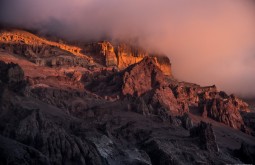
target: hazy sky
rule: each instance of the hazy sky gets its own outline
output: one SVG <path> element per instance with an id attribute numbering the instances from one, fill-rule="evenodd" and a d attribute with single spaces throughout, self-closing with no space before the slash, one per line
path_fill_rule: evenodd
<path id="1" fill-rule="evenodd" d="M 55 33 L 61 36 L 73 39 L 97 39 L 104 36 L 108 36 L 114 39 L 138 39 L 140 44 L 153 51 L 159 51 L 168 55 L 172 62 L 174 75 L 179 79 L 204 85 L 216 84 L 221 89 L 233 93 L 255 96 L 255 2 L 251 0 L 142 0 L 0 0 L 0 22 L 30 28 L 35 28 L 45 32 Z"/>

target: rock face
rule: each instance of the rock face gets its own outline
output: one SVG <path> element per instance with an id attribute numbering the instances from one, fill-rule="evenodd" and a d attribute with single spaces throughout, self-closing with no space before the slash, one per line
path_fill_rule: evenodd
<path id="1" fill-rule="evenodd" d="M 49 165 L 50 163 L 47 157 L 42 154 L 37 150 L 36 150 L 31 147 L 24 145 L 13 140 L 11 140 L 2 136 L 0 136 L 0 162 L 3 164 L 12 164 L 16 165 L 21 164 L 32 164 L 45 165 Z"/>
<path id="2" fill-rule="evenodd" d="M 107 41 L 102 41 L 102 42 L 87 44 L 83 47 L 85 53 L 90 55 L 95 58 L 94 59 L 94 60 L 103 65 L 108 66 L 116 66 L 119 70 L 123 70 L 132 65 L 138 63 L 147 57 L 151 57 L 155 58 L 155 63 L 159 68 L 165 75 L 172 76 L 171 68 L 171 64 L 169 58 L 163 55 L 151 54 L 150 54 L 145 50 L 138 46 L 134 46 L 130 44 L 125 43 L 121 43 L 113 44 Z"/>
<path id="3" fill-rule="evenodd" d="M 160 68 L 159 69 L 165 74 L 163 75 L 172 76 L 171 63 L 169 58 L 163 55 L 152 55 L 152 57 L 154 57 L 156 61 L 156 65 Z"/>
<path id="4" fill-rule="evenodd" d="M 243 119 L 240 113 L 248 111 L 248 105 L 244 102 L 232 95 L 230 96 L 223 92 L 218 92 L 216 86 L 201 87 L 194 84 L 176 83 L 178 84 L 167 82 L 164 75 L 157 65 L 157 58 L 147 57 L 140 62 L 129 67 L 121 72 L 116 74 L 114 73 L 103 78 L 95 79 L 93 85 L 88 87 L 90 90 L 92 87 L 94 92 L 99 91 L 104 94 L 108 93 L 114 97 L 117 95 L 136 97 L 143 97 L 144 103 L 158 110 L 150 111 L 156 113 L 164 111 L 169 112 L 173 115 L 182 115 L 189 112 L 190 107 L 198 106 L 200 109 L 200 113 L 204 118 L 208 117 L 237 129 L 240 129 L 244 127 Z"/>
<path id="5" fill-rule="evenodd" d="M 32 34 L 25 31 L 15 30 L 8 31 L 0 31 L 0 41 L 1 45 L 0 48 L 12 53 L 20 55 L 41 66 L 55 66 L 59 65 L 78 66 L 84 66 L 90 64 L 88 63 L 93 63 L 93 59 L 81 53 L 81 48 L 47 40 L 36 36 Z"/>
<path id="6" fill-rule="evenodd" d="M 214 132 L 212 128 L 212 125 L 204 122 L 201 122 L 198 126 L 191 129 L 190 132 L 190 136 L 193 137 L 198 137 L 200 141 L 201 148 L 213 152 L 218 152 L 219 150 L 218 145 L 217 145 L 215 136 Z"/>
<path id="7" fill-rule="evenodd" d="M 110 42 L 106 41 L 104 41 L 100 42 L 87 44 L 84 46 L 83 47 L 83 52 L 87 54 L 88 54 L 93 57 L 94 61 L 95 61 L 103 65 L 108 66 L 117 66 L 117 57 L 114 51 L 114 47 L 113 46 Z"/>
<path id="8" fill-rule="evenodd" d="M 117 44 L 116 48 L 115 46 L 115 50 L 118 60 L 118 65 L 117 65 L 120 70 L 122 70 L 133 64 L 137 63 L 141 61 L 146 57 L 152 57 L 156 60 L 155 61 L 156 64 L 163 73 L 165 75 L 172 76 L 171 68 L 171 64 L 169 58 L 163 55 L 153 54 L 148 53 L 147 51 L 137 46 L 133 46 L 125 43 L 120 43 L 122 44 Z"/>
<path id="9" fill-rule="evenodd" d="M 182 125 L 185 129 L 190 130 L 192 127 L 193 129 L 193 122 L 189 115 L 186 113 L 181 117 L 180 116 L 182 123 Z"/>
<path id="10" fill-rule="evenodd" d="M 66 45 L 66 44 L 49 41 L 45 39 L 41 38 L 38 37 L 30 33 L 24 31 L 16 30 L 13 30 L 9 31 L 2 31 L 0 34 L 0 42 L 2 43 L 6 43 L 19 44 L 19 46 L 24 47 L 27 45 L 31 45 L 31 48 L 34 48 L 35 51 L 36 49 L 35 53 L 38 53 L 45 50 L 42 49 L 44 48 L 43 46 L 49 46 L 60 48 L 60 49 L 71 53 L 78 56 L 84 56 L 79 52 L 81 52 L 81 48 L 73 46 Z M 38 50 L 39 46 L 42 46 L 41 48 L 41 50 Z M 29 49 L 28 51 L 30 51 Z"/>
<path id="11" fill-rule="evenodd" d="M 185 108 L 187 113 L 189 106 L 193 107 L 198 105 L 200 112 L 199 112 L 202 117 L 207 118 L 207 117 L 223 123 L 231 127 L 239 130 L 243 128 L 245 124 L 244 123 L 243 118 L 241 114 L 242 113 L 250 112 L 249 107 L 248 109 L 248 104 L 239 99 L 233 95 L 228 95 L 224 92 L 217 90 L 216 86 L 201 87 L 193 84 L 178 84 L 172 86 L 173 92 L 178 102 L 183 104 L 184 110 Z"/>
<path id="12" fill-rule="evenodd" d="M 250 133 L 254 135 L 252 136 L 255 136 L 255 132 L 254 134 L 255 128 L 255 113 L 253 112 L 247 112 L 249 113 L 245 112 L 242 112 L 241 114 L 243 118 L 245 124 L 244 127 L 244 132 L 247 131 L 247 127 L 251 128 L 253 131 L 253 132 Z"/>
<path id="13" fill-rule="evenodd" d="M 218 99 L 213 99 L 212 101 L 207 103 L 207 109 L 206 107 L 207 115 L 207 116 L 224 123 L 234 128 L 241 128 L 241 126 L 243 123 L 243 121 L 239 111 L 233 104 L 233 103 L 229 101 L 225 101 Z"/>
<path id="14" fill-rule="evenodd" d="M 148 56 L 148 53 L 143 49 L 139 47 L 124 43 L 120 43 L 119 45 L 118 43 L 115 49 L 117 50 L 115 50 L 118 60 L 118 68 L 120 68 L 122 70 L 133 64 L 140 62 L 143 58 Z"/>
<path id="15" fill-rule="evenodd" d="M 156 64 L 154 60 L 150 58 L 145 58 L 144 60 L 137 65 L 134 65 L 133 67 L 126 69 L 128 70 L 124 72 L 123 80 L 123 84 L 122 91 L 123 95 L 128 95 L 126 94 L 139 96 L 160 85 L 163 81 L 163 75 L 161 71 L 156 66 Z"/>
<path id="16" fill-rule="evenodd" d="M 171 87 L 166 81 L 163 73 L 157 65 L 157 59 L 151 57 L 149 58 L 145 58 L 140 62 L 124 70 L 122 80 L 122 95 L 126 96 L 127 95 L 138 97 L 142 96 L 145 103 L 153 107 L 155 110 L 150 112 L 158 114 L 162 113 L 162 112 L 166 113 L 170 113 L 173 115 L 181 115 L 189 111 L 188 105 L 185 101 L 179 100 L 176 98 Z"/>
<path id="17" fill-rule="evenodd" d="M 15 91 L 17 91 L 23 89 L 25 87 L 26 83 L 24 80 L 24 72 L 20 66 L 16 64 L 12 63 L 8 64 L 4 63 L 6 62 L 0 61 L 0 85 L 1 83 L 1 82 L 8 85 L 9 88 Z"/>
<path id="18" fill-rule="evenodd" d="M 209 98 L 202 101 L 200 105 L 201 110 L 204 117 L 209 117 L 226 124 L 234 128 L 239 129 L 244 125 L 243 119 L 240 113 L 242 111 L 247 111 L 248 106 L 246 103 L 242 102 L 232 95 L 232 96 L 223 95 L 226 97 L 222 97 L 220 93 L 215 93 L 215 95 L 210 97 Z"/>
<path id="19" fill-rule="evenodd" d="M 251 164 L 255 164 L 255 146 L 250 146 L 245 143 L 241 143 L 243 144 L 241 145 L 240 149 L 235 151 L 237 157 L 239 157 L 244 163 Z"/>

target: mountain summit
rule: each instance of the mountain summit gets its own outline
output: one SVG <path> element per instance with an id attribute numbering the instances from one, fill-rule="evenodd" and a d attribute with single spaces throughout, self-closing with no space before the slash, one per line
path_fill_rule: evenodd
<path id="1" fill-rule="evenodd" d="M 0 164 L 84 164 L 101 165 L 137 164 L 142 165 L 185 164 L 230 164 L 255 163 L 255 136 L 255 112 L 250 109 L 248 104 L 234 95 L 229 95 L 223 91 L 219 91 L 215 85 L 205 87 L 195 84 L 176 80 L 173 75 L 169 58 L 161 55 L 149 52 L 145 49 L 130 43 L 122 42 L 97 41 L 88 43 L 82 42 L 70 43 L 62 41 L 52 41 L 44 37 L 21 30 L 1 30 L 0 35 Z"/>

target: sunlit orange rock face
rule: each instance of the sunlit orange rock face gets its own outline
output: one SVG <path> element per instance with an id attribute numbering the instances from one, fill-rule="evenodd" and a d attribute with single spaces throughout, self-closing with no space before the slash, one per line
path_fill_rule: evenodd
<path id="1" fill-rule="evenodd" d="M 150 56 L 155 58 L 155 63 L 164 74 L 165 75 L 172 76 L 170 60 L 165 56 L 154 54 L 150 54 L 144 49 L 138 46 L 125 43 L 120 43 L 114 44 L 110 42 L 106 41 L 91 43 L 81 47 L 69 45 L 63 43 L 55 42 L 42 38 L 25 31 L 19 30 L 0 31 L 0 39 L 1 47 L 13 53 L 17 54 L 21 54 L 28 58 L 32 61 L 41 65 L 45 65 L 45 63 L 50 63 L 50 65 L 57 65 L 57 63 L 67 63 L 71 59 L 63 58 L 62 55 L 73 55 L 79 58 L 83 59 L 79 61 L 85 60 L 92 64 L 94 61 L 107 67 L 116 66 L 119 70 L 123 70 L 129 66 L 142 61 L 146 57 Z M 54 56 L 54 59 L 44 59 L 46 58 L 50 58 Z M 77 59 L 75 63 L 81 63 L 77 61 Z"/>
<path id="2" fill-rule="evenodd" d="M 150 54 L 145 50 L 139 47 L 140 46 L 135 46 L 125 43 L 119 43 L 115 45 L 107 41 L 103 41 L 101 42 L 89 44 L 84 47 L 85 53 L 86 54 L 92 54 L 95 58 L 94 60 L 106 66 L 116 66 L 119 70 L 123 70 L 131 65 L 138 63 L 144 59 L 146 57 L 150 56 L 155 58 L 155 63 L 164 74 L 165 75 L 172 76 L 171 68 L 171 64 L 169 59 L 168 57 L 155 54 Z"/>
<path id="3" fill-rule="evenodd" d="M 171 64 L 169 58 L 165 56 L 158 56 L 156 57 L 155 58 L 156 64 L 159 68 L 165 75 L 172 76 Z"/>
<path id="4" fill-rule="evenodd" d="M 115 51 L 117 55 L 118 60 L 118 64 L 117 64 L 119 69 L 124 69 L 133 64 L 140 62 L 144 57 L 148 56 L 148 54 L 144 49 L 134 46 L 133 46 L 123 43 L 116 45 L 116 49 Z"/>
<path id="5" fill-rule="evenodd" d="M 20 30 L 2 30 L 0 33 L 0 48 L 7 52 L 15 54 L 24 58 L 34 63 L 39 66 L 47 66 L 51 67 L 66 66 L 78 66 L 83 67 L 94 64 L 93 58 L 90 57 L 80 52 L 83 50 L 79 47 L 65 44 L 62 42 L 56 42 L 40 37 L 28 32 Z"/>
<path id="6" fill-rule="evenodd" d="M 100 52 L 104 57 L 104 61 L 106 66 L 116 66 L 117 62 L 117 58 L 115 52 L 114 53 L 114 48 L 110 42 L 105 41 L 103 42 L 98 43 L 99 47 L 100 45 L 101 52 Z"/>
<path id="7" fill-rule="evenodd" d="M 15 46 L 17 51 L 18 48 L 23 49 L 25 48 L 23 47 L 29 47 L 32 49 L 27 50 L 30 55 L 32 55 L 36 56 L 37 54 L 46 55 L 51 55 L 55 53 L 53 51 L 49 52 L 49 49 L 46 47 L 57 48 L 61 50 L 72 54 L 81 58 L 86 58 L 84 59 L 92 60 L 92 59 L 81 53 L 81 48 L 75 46 L 71 46 L 66 44 L 50 41 L 46 39 L 37 36 L 25 31 L 17 30 L 11 30 L 9 31 L 4 31 L 0 32 L 0 43 L 3 45 L 8 45 L 10 50 L 10 48 Z"/>
<path id="8" fill-rule="evenodd" d="M 170 76 L 172 75 L 171 69 L 171 65 L 170 61 L 168 57 L 155 54 L 150 54 L 145 50 L 137 46 L 133 46 L 126 44 L 118 44 L 120 45 L 116 46 L 116 52 L 118 60 L 118 68 L 122 70 L 122 69 L 126 68 L 131 65 L 137 63 L 141 61 L 146 57 L 151 56 L 155 58 L 155 63 L 164 74 Z"/>

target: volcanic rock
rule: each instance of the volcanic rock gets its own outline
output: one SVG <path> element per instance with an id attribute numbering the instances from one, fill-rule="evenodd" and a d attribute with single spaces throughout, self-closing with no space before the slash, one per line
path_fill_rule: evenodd
<path id="1" fill-rule="evenodd" d="M 243 124 L 243 120 L 240 114 L 238 107 L 237 107 L 233 104 L 232 100 L 226 100 L 220 99 L 214 98 L 216 99 L 209 100 L 205 103 L 206 105 L 207 106 L 202 106 L 202 112 L 203 116 L 207 116 L 225 124 L 237 129 L 240 129 L 242 124 Z"/>
<path id="2" fill-rule="evenodd" d="M 114 47 L 113 46 L 110 42 L 106 41 L 101 41 L 103 42 L 98 42 L 87 44 L 83 46 L 83 52 L 87 54 L 90 54 L 94 60 L 95 61 L 100 64 L 106 66 L 117 66 L 117 57 L 114 51 Z"/>
<path id="3" fill-rule="evenodd" d="M 85 45 L 81 42 L 74 45 L 80 45 L 84 49 L 59 42 L 52 42 L 28 33 L 16 32 L 0 33 L 0 59 L 6 62 L 0 62 L 0 164 L 107 164 L 111 165 L 126 164 L 142 164 L 146 165 L 173 164 L 240 164 L 252 159 L 255 142 L 252 132 L 254 115 L 250 112 L 246 103 L 236 97 L 217 90 L 216 86 L 202 87 L 196 84 L 180 82 L 172 77 L 170 60 L 166 57 L 148 53 L 135 44 L 127 44 L 113 43 L 106 41 Z M 20 92 L 26 74 L 26 88 Z M 94 58 L 94 63 L 90 65 L 88 57 Z M 247 144 L 238 149 L 243 141 Z M 228 127 L 229 125 L 237 130 Z M 217 144 L 215 138 L 217 134 Z M 203 114 L 203 118 L 199 115 Z"/>
<path id="4" fill-rule="evenodd" d="M 127 69 L 124 74 L 123 79 L 123 84 L 122 91 L 123 95 L 134 95 L 139 96 L 158 86 L 162 84 L 164 77 L 163 73 L 162 73 L 156 65 L 154 60 L 151 58 L 145 58 L 145 59 L 136 65 L 134 65 Z"/>
<path id="5" fill-rule="evenodd" d="M 12 63 L 8 64 L 4 63 L 6 62 L 0 61 L 0 82 L 7 84 L 8 87 L 13 90 L 17 91 L 21 90 L 25 87 L 26 83 L 24 80 L 24 72 L 20 66 L 16 64 Z"/>
<path id="6" fill-rule="evenodd" d="M 144 49 L 136 45 L 131 44 L 122 42 L 123 43 L 112 43 L 108 41 L 101 41 L 103 42 L 98 42 L 87 44 L 83 46 L 83 52 L 91 55 L 95 61 L 105 66 L 116 66 L 119 70 L 123 70 L 134 64 L 141 62 L 144 58 L 149 57 L 151 57 L 155 59 L 155 63 L 164 74 L 165 75 L 172 76 L 171 65 L 169 58 L 164 55 L 156 54 L 150 54 Z"/>
<path id="7" fill-rule="evenodd" d="M 200 122 L 198 126 L 191 129 L 190 132 L 190 136 L 193 137 L 198 137 L 200 142 L 201 148 L 213 152 L 218 152 L 219 150 L 218 146 L 216 142 L 216 138 L 214 132 L 212 128 L 212 125 L 204 122 Z"/>
<path id="8" fill-rule="evenodd" d="M 50 163 L 49 159 L 38 151 L 39 150 L 33 149 L 33 148 L 17 142 L 13 140 L 11 140 L 0 135 L 0 160 L 1 164 L 11 164 L 15 165 L 24 164 L 32 164 L 45 165 L 49 165 Z"/>
<path id="9" fill-rule="evenodd" d="M 169 87 L 160 87 L 153 90 L 148 94 L 144 97 L 147 98 L 148 102 L 150 102 L 154 108 L 158 109 L 162 108 L 165 109 L 173 115 L 175 115 L 182 114 L 183 112 L 180 105 L 178 103 L 172 91 Z"/>
<path id="10" fill-rule="evenodd" d="M 185 129 L 190 130 L 193 126 L 193 122 L 189 115 L 186 113 L 184 115 L 180 117 L 181 121 L 182 121 L 182 125 Z"/>
<path id="11" fill-rule="evenodd" d="M 240 158 L 243 162 L 249 164 L 249 163 L 251 164 L 255 164 L 255 146 L 251 146 L 246 144 L 246 143 L 243 142 L 240 148 L 240 149 L 235 151 L 236 156 Z"/>
<path id="12" fill-rule="evenodd" d="M 86 66 L 93 62 L 91 58 L 81 53 L 81 48 L 74 46 L 67 45 L 63 43 L 54 42 L 34 35 L 28 32 L 19 30 L 11 30 L 9 31 L 0 31 L 0 38 L 1 48 L 9 52 L 25 57 L 31 61 L 41 66 L 57 66 L 61 65 L 78 66 Z"/>

